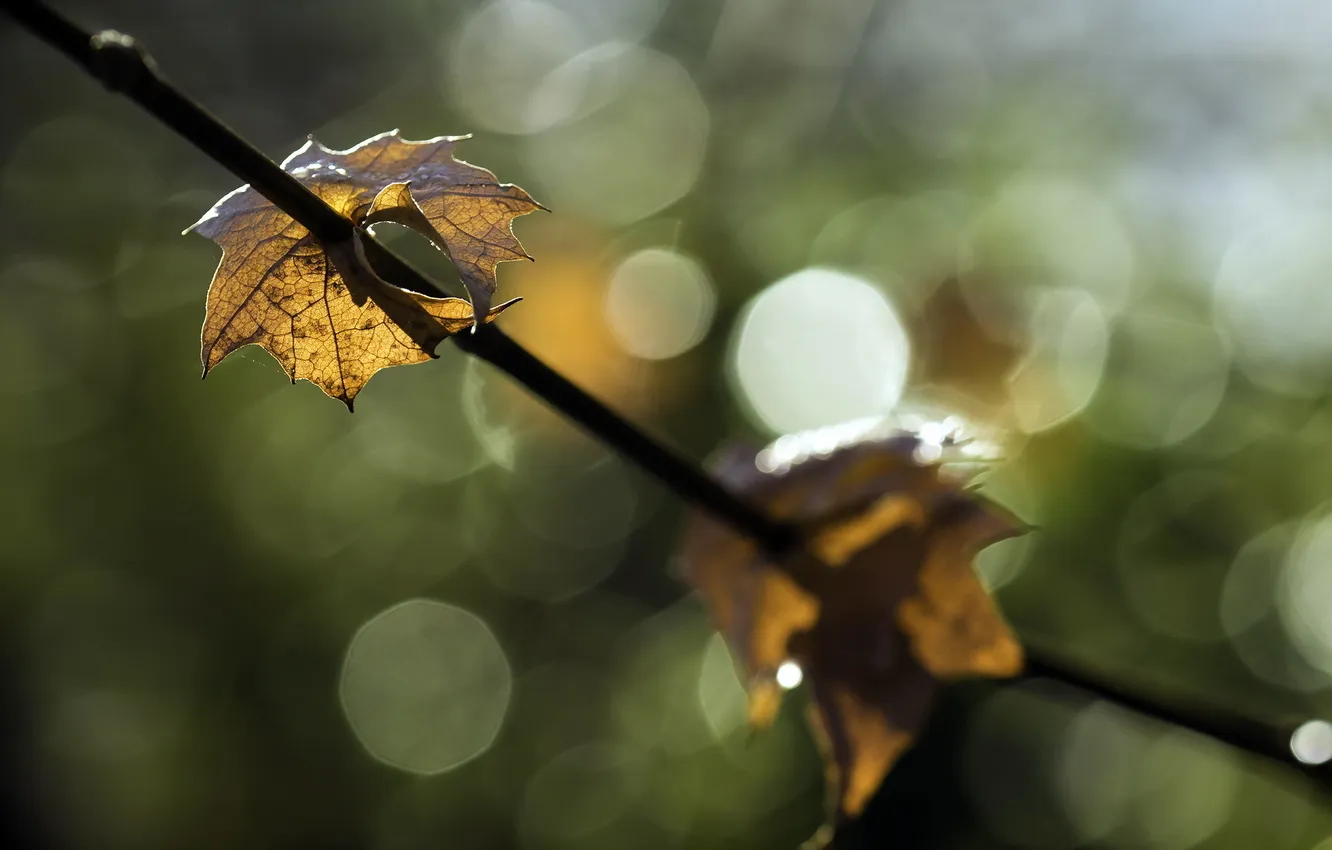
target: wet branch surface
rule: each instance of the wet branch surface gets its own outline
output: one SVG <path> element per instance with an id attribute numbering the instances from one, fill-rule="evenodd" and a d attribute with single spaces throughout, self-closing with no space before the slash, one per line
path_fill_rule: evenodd
<path id="1" fill-rule="evenodd" d="M 112 31 L 91 34 L 42 3 L 31 0 L 0 0 L 0 8 L 27 30 L 75 62 L 111 91 L 125 95 L 327 243 L 351 240 L 353 225 L 270 159 L 166 80 L 131 38 Z M 449 337 L 458 348 L 499 368 L 535 395 L 648 472 L 687 503 L 709 513 L 755 543 L 798 583 L 814 590 L 830 568 L 807 553 L 796 529 L 777 521 L 719 484 L 688 458 L 661 443 L 564 377 L 491 323 L 471 332 Z M 1290 736 L 1308 717 L 1257 719 L 1191 698 L 1163 683 L 1149 684 L 1136 674 L 1126 677 L 1090 669 L 1028 635 L 1023 637 L 1028 662 L 1020 679 L 1050 679 L 1162 722 L 1183 727 L 1304 773 L 1324 788 L 1332 791 L 1332 770 L 1299 762 L 1290 751 Z M 391 250 L 363 235 L 366 252 L 372 265 L 391 283 L 427 295 L 445 298 L 445 292 Z"/>

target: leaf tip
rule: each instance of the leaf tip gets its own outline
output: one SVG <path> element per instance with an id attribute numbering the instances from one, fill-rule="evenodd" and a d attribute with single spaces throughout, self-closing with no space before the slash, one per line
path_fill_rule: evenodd
<path id="1" fill-rule="evenodd" d="M 487 323 L 495 319 L 504 311 L 516 304 L 524 300 L 523 297 L 516 297 L 497 305 L 492 306 L 487 313 L 484 321 Z M 475 331 L 477 325 L 474 321 L 473 330 Z"/>
<path id="2" fill-rule="evenodd" d="M 185 236 L 198 231 L 199 227 L 211 219 L 216 217 L 216 205 L 196 221 L 181 231 L 181 236 Z"/>

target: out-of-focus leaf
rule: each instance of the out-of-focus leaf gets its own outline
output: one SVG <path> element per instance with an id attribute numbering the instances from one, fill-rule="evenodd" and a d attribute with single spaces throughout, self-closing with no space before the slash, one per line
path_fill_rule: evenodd
<path id="1" fill-rule="evenodd" d="M 418 142 L 402 140 L 394 130 L 371 138 L 345 151 L 330 150 L 312 138 L 285 160 L 281 166 L 357 226 L 392 220 L 419 230 L 451 258 L 472 300 L 431 298 L 392 287 L 373 274 L 357 243 L 326 245 L 247 185 L 227 195 L 190 228 L 218 242 L 224 254 L 210 287 L 202 336 L 204 374 L 236 348 L 254 342 L 272 353 L 293 380 L 305 378 L 348 405 L 373 374 L 381 368 L 425 361 L 443 338 L 493 318 L 510 304 L 490 308 L 498 262 L 527 258 L 511 229 L 513 218 L 540 208 L 520 187 L 498 183 L 491 172 L 452 158 L 455 146 L 465 137 L 444 137 Z"/>
<path id="2" fill-rule="evenodd" d="M 829 770 L 831 807 L 838 820 L 856 816 L 925 722 L 940 680 L 971 676 L 1010 676 L 1023 664 L 1022 649 L 972 569 L 973 556 L 990 543 L 1024 532 L 1025 526 L 1001 508 L 969 490 L 938 462 L 921 462 L 921 457 L 938 456 L 912 434 L 879 435 L 830 448 L 836 438 L 819 432 L 787 438 L 762 453 L 741 445 L 721 454 L 714 471 L 728 485 L 804 531 L 810 551 L 829 567 L 814 590 L 802 587 L 760 555 L 754 545 L 708 517 L 696 515 L 687 534 L 682 558 L 684 575 L 703 598 L 748 675 L 751 723 L 770 723 L 780 702 L 779 668 L 790 661 L 799 665 L 812 690 L 811 720 Z M 818 448 L 791 456 L 791 440 Z"/>

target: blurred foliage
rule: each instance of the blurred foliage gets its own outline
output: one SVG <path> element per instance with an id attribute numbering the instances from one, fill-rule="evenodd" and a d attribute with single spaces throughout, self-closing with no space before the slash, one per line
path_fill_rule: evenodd
<path id="1" fill-rule="evenodd" d="M 1258 713 L 1332 714 L 1332 563 L 1326 505 L 1332 492 L 1329 323 L 1328 8 L 1303 0 L 1262 4 L 1086 0 L 992 4 L 971 0 L 505 0 L 495 3 L 67 3 L 61 7 L 87 25 L 136 34 L 174 81 L 276 158 L 312 134 L 337 147 L 398 126 L 407 138 L 476 131 L 459 154 L 526 188 L 556 212 L 517 223 L 534 262 L 501 270 L 499 297 L 524 296 L 504 326 L 559 369 L 698 458 L 733 435 L 764 439 L 823 418 L 953 409 L 1015 435 L 989 487 L 1042 533 L 982 560 L 1010 620 L 1097 667 Z M 197 337 L 216 247 L 178 233 L 236 182 L 130 105 L 110 96 L 42 44 L 0 21 L 6 133 L 0 143 L 0 464 L 3 768 L 14 827 L 35 843 L 97 848 L 790 847 L 810 833 L 821 814 L 818 760 L 794 710 L 752 741 L 739 726 L 737 683 L 701 608 L 670 575 L 683 507 L 493 372 L 445 347 L 440 361 L 380 375 L 351 416 L 250 347 L 199 382 Z M 1314 848 L 1332 829 L 1328 803 L 1297 777 L 1039 683 L 956 687 L 870 807 L 861 837 L 872 847 Z M 458 292 L 444 262 L 408 233 L 393 243 Z M 638 302 L 671 332 L 640 346 Z"/>

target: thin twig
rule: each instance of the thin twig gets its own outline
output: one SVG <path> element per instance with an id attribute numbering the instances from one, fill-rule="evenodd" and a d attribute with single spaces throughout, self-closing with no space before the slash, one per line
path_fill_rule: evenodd
<path id="1" fill-rule="evenodd" d="M 279 166 L 162 77 L 151 60 L 129 37 L 113 32 L 89 33 L 37 0 L 0 0 L 4 10 L 24 27 L 74 61 L 111 90 L 125 95 L 295 219 L 322 241 L 333 242 L 351 239 L 352 224 Z M 645 469 L 688 503 L 710 513 L 759 546 L 800 584 L 816 589 L 828 568 L 809 555 L 794 528 L 776 521 L 718 483 L 689 460 L 654 439 L 544 363 L 491 323 L 473 332 L 450 337 L 459 348 L 498 367 L 543 400 Z M 1292 756 L 1289 740 L 1300 721 L 1264 722 L 1163 689 L 1128 686 L 1107 676 L 1093 674 L 1030 639 L 1025 640 L 1028 662 L 1024 677 L 1054 680 L 1116 703 L 1159 721 L 1185 727 L 1261 757 L 1294 767 L 1332 790 L 1332 778 L 1324 768 L 1302 764 Z M 363 243 L 371 261 L 393 283 L 429 296 L 444 297 L 443 290 L 382 244 L 368 237 Z"/>

